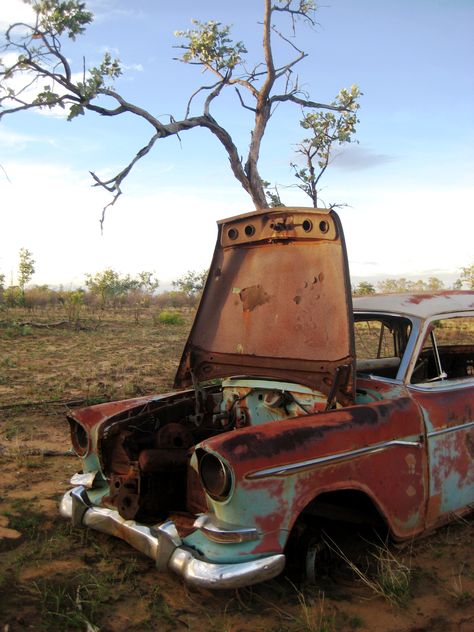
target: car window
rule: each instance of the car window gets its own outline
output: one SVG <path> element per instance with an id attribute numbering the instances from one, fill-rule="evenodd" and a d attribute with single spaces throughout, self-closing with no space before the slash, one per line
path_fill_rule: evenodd
<path id="1" fill-rule="evenodd" d="M 390 326 L 379 320 L 364 320 L 355 323 L 355 333 L 356 355 L 359 358 L 373 359 L 378 358 L 392 357 L 396 355 L 395 350 L 394 338 Z"/>
<path id="2" fill-rule="evenodd" d="M 445 382 L 451 380 L 461 380 L 474 377 L 474 316 L 444 318 L 432 321 L 426 335 L 411 377 L 411 383 Z"/>
<path id="3" fill-rule="evenodd" d="M 357 367 L 358 371 L 384 377 L 395 378 L 401 361 L 411 329 L 411 323 L 404 318 L 373 316 L 363 317 L 356 315 L 354 324 Z"/>

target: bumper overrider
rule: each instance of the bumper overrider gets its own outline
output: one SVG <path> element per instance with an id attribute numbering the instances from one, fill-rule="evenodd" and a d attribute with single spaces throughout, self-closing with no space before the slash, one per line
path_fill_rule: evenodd
<path id="1" fill-rule="evenodd" d="M 187 584 L 212 589 L 234 589 L 268 580 L 278 575 L 284 568 L 286 557 L 282 554 L 277 554 L 249 561 L 234 563 L 225 563 L 221 564 L 199 559 L 197 553 L 184 545 L 173 522 L 169 521 L 156 525 L 144 525 L 132 520 L 123 519 L 116 510 L 92 505 L 84 486 L 77 486 L 65 493 L 60 504 L 60 512 L 63 517 L 71 520 L 74 527 L 85 526 L 118 537 L 154 560 L 159 571 L 171 570 L 181 576 Z M 224 539 L 226 534 L 220 532 Z"/>

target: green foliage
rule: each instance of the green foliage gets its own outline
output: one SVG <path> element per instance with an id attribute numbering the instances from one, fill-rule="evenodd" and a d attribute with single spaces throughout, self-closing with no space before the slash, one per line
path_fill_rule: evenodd
<path id="1" fill-rule="evenodd" d="M 203 290 L 209 272 L 208 268 L 199 272 L 193 271 L 189 271 L 181 277 L 172 282 L 173 287 L 176 287 L 180 291 L 185 293 L 189 297 L 197 297 Z"/>
<path id="2" fill-rule="evenodd" d="M 318 186 L 320 179 L 329 165 L 334 146 L 354 142 L 353 138 L 358 121 L 357 112 L 360 106 L 358 100 L 362 93 L 355 84 L 348 90 L 342 88 L 332 105 L 342 109 L 338 112 L 306 112 L 300 123 L 302 128 L 309 131 L 310 135 L 302 140 L 297 146 L 296 153 L 304 158 L 305 166 L 300 168 L 296 163 L 291 163 L 295 176 L 299 182 L 298 187 L 311 198 L 314 207 L 317 207 L 318 199 Z"/>
<path id="3" fill-rule="evenodd" d="M 474 264 L 466 267 L 461 268 L 461 274 L 458 280 L 459 284 L 458 283 L 459 289 L 465 286 L 470 290 L 474 290 Z"/>
<path id="4" fill-rule="evenodd" d="M 167 308 L 181 309 L 187 307 L 193 307 L 195 304 L 195 299 L 187 295 L 181 291 L 166 291 L 160 293 L 154 297 L 153 304 L 157 307 L 162 309 Z"/>
<path id="5" fill-rule="evenodd" d="M 353 293 L 356 297 L 357 296 L 371 295 L 376 293 L 376 290 L 374 286 L 369 282 L 365 281 L 361 281 L 354 289 Z"/>
<path id="6" fill-rule="evenodd" d="M 155 273 L 153 272 L 143 271 L 138 273 L 137 277 L 134 281 L 136 289 L 146 292 L 151 293 L 155 292 L 159 286 L 159 280 L 153 278 Z"/>
<path id="7" fill-rule="evenodd" d="M 219 73 L 223 70 L 232 70 L 243 61 L 241 56 L 248 52 L 242 42 L 233 42 L 229 35 L 231 26 L 225 26 L 218 22 L 212 20 L 204 23 L 197 20 L 191 20 L 197 28 L 184 31 L 176 31 L 174 36 L 185 38 L 188 43 L 177 47 L 185 50 L 180 60 L 187 63 L 197 62 L 207 68 Z"/>
<path id="8" fill-rule="evenodd" d="M 19 53 L 9 68 L 0 62 L 0 76 L 1 100 L 6 112 L 11 105 L 14 111 L 32 107 L 19 96 L 23 93 L 25 82 L 32 86 L 31 73 L 35 74 L 39 90 L 30 103 L 40 108 L 52 108 L 57 106 L 63 109 L 68 108 L 68 121 L 82 114 L 91 100 L 111 89 L 110 81 L 120 76 L 122 72 L 119 61 L 106 52 L 101 63 L 80 74 L 82 80 L 76 81 L 68 61 L 61 52 L 60 37 L 65 36 L 73 40 L 85 31 L 86 26 L 93 21 L 93 14 L 86 10 L 86 4 L 77 0 L 25 0 L 31 5 L 37 16 L 36 23 L 28 26 L 14 24 L 10 26 L 5 35 L 3 50 Z"/>
<path id="9" fill-rule="evenodd" d="M 26 285 L 31 279 L 35 271 L 35 262 L 31 252 L 25 248 L 21 248 L 19 252 L 18 282 L 18 284 L 23 294 Z"/>
<path id="10" fill-rule="evenodd" d="M 178 312 L 166 311 L 166 310 L 159 313 L 158 317 L 154 319 L 155 324 L 158 323 L 168 325 L 181 325 L 185 322 L 183 318 Z"/>
<path id="11" fill-rule="evenodd" d="M 159 285 L 159 281 L 153 278 L 154 272 L 140 272 L 135 278 L 128 274 L 124 276 L 110 268 L 95 274 L 86 274 L 86 285 L 92 293 L 100 297 L 102 308 L 109 304 L 116 305 L 118 300 L 128 294 L 135 293 L 137 300 L 140 294 L 151 293 L 156 290 Z"/>
<path id="12" fill-rule="evenodd" d="M 10 286 L 4 290 L 3 297 L 4 304 L 8 307 L 14 307 L 22 304 L 22 292 L 18 286 Z"/>
<path id="13" fill-rule="evenodd" d="M 81 97 L 81 102 L 85 103 L 96 97 L 99 91 L 109 87 L 105 80 L 118 78 L 122 73 L 119 60 L 111 57 L 110 53 L 106 52 L 100 66 L 89 68 L 89 76 L 85 81 L 76 83 Z M 75 108 L 71 108 L 68 120 L 70 120 L 79 114 L 84 114 L 84 109 L 82 105 L 77 105 Z"/>
<path id="14" fill-rule="evenodd" d="M 75 0 L 58 1 L 60 0 L 26 0 L 28 4 L 31 4 L 38 17 L 38 25 L 41 30 L 49 34 L 56 36 L 66 33 L 69 38 L 75 40 L 76 36 L 82 34 L 85 30 L 86 25 L 93 21 L 93 14 L 86 10 L 86 3 Z"/>
<path id="15" fill-rule="evenodd" d="M 439 279 L 435 277 L 430 277 L 428 281 L 420 280 L 412 281 L 402 277 L 397 279 L 386 279 L 378 283 L 379 290 L 383 293 L 413 293 L 434 292 L 442 290 L 444 286 L 443 282 Z"/>
<path id="16" fill-rule="evenodd" d="M 80 314 L 84 304 L 84 292 L 81 288 L 73 291 L 65 292 L 63 296 L 64 303 L 64 307 L 66 311 L 67 317 L 69 322 L 77 323 L 79 319 Z"/>
<path id="17" fill-rule="evenodd" d="M 282 201 L 280 195 L 278 188 L 276 185 L 272 187 L 270 182 L 262 180 L 262 187 L 264 188 L 269 207 L 273 208 L 278 207 L 285 206 Z"/>

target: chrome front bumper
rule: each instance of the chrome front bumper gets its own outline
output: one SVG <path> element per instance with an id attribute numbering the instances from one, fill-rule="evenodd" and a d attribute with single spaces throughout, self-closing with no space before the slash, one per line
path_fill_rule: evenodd
<path id="1" fill-rule="evenodd" d="M 163 571 L 170 569 L 179 575 L 190 585 L 214 589 L 233 589 L 268 580 L 278 575 L 284 569 L 285 557 L 282 553 L 246 562 L 219 564 L 198 559 L 195 553 L 184 546 L 173 522 L 169 521 L 158 525 L 150 526 L 143 525 L 132 520 L 125 520 L 114 510 L 91 505 L 85 486 L 78 486 L 67 492 L 63 497 L 60 504 L 60 512 L 63 517 L 71 520 L 74 526 L 85 526 L 117 537 L 127 542 L 133 547 L 155 560 L 158 570 Z"/>

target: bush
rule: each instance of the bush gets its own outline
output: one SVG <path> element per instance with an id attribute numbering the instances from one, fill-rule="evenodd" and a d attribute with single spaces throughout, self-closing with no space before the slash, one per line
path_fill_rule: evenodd
<path id="1" fill-rule="evenodd" d="M 194 299 L 188 297 L 184 292 L 176 291 L 165 291 L 153 297 L 153 304 L 157 307 L 161 309 L 166 308 L 175 308 L 192 307 L 194 304 Z"/>
<path id="2" fill-rule="evenodd" d="M 177 312 L 167 311 L 163 311 L 156 315 L 156 313 L 153 317 L 153 322 L 156 324 L 161 323 L 159 324 L 172 325 L 180 325 L 184 324 L 184 320 L 182 316 Z"/>

